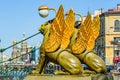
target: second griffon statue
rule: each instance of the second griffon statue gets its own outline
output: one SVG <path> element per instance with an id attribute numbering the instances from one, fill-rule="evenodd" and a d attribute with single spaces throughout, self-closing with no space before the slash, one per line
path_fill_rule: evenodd
<path id="1" fill-rule="evenodd" d="M 33 74 L 41 74 L 45 65 L 49 61 L 60 64 L 64 69 L 63 73 L 61 74 L 71 74 L 71 75 L 75 74 L 79 74 L 86 73 L 85 69 L 84 71 L 81 62 L 84 63 L 90 67 L 92 71 L 96 72 L 97 73 L 102 73 L 106 72 L 106 66 L 104 61 L 98 56 L 97 56 L 95 51 L 93 51 L 94 45 L 94 43 L 99 34 L 100 24 L 99 16 L 97 16 L 92 20 L 91 14 L 88 11 L 88 14 L 85 20 L 79 26 L 75 26 L 75 14 L 73 10 L 74 9 L 70 9 L 65 17 L 63 6 L 61 5 L 58 10 L 54 19 L 47 22 L 43 23 L 39 29 L 39 30 L 44 36 L 44 38 L 42 44 L 40 48 L 40 60 L 36 70 L 32 71 Z M 59 72 L 56 73 L 59 74 Z"/>

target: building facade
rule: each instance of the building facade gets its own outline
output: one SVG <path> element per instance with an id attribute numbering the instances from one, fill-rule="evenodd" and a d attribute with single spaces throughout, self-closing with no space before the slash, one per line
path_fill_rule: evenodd
<path id="1" fill-rule="evenodd" d="M 33 56 L 32 56 L 33 54 L 37 54 L 35 52 L 30 52 L 34 48 L 28 45 L 27 41 L 26 40 L 24 40 L 25 39 L 25 34 L 23 34 L 23 41 L 21 42 L 21 45 L 19 46 L 18 45 L 15 45 L 18 42 L 15 40 L 13 41 L 14 46 L 13 46 L 13 50 L 12 50 L 12 58 L 16 58 L 15 60 L 12 61 L 13 63 L 20 63 L 20 62 L 24 62 L 24 63 L 31 63 L 31 59 L 34 59 L 32 58 Z M 18 56 L 21 56 L 21 57 L 18 57 Z M 16 58 L 17 56 L 18 58 Z M 30 53 L 29 52 L 30 52 Z M 28 53 L 29 53 L 29 54 Z M 23 56 L 22 56 L 23 55 Z"/>
<path id="2" fill-rule="evenodd" d="M 104 59 L 106 63 L 106 65 L 114 65 L 116 60 L 117 60 L 116 58 L 120 56 L 120 4 L 117 4 L 117 8 L 115 9 L 108 9 L 108 11 L 100 14 L 100 34 L 95 43 L 96 46 L 95 49 L 100 57 Z M 118 60 L 119 62 L 119 57 Z"/>

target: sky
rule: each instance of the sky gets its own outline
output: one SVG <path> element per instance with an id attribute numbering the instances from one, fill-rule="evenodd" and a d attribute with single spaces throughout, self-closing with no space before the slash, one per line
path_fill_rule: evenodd
<path id="1" fill-rule="evenodd" d="M 83 15 L 83 16 L 87 16 L 86 15 L 88 11 L 92 14 L 94 13 L 94 10 L 101 10 L 99 9 L 104 8 L 105 13 L 108 9 L 115 8 L 113 9 L 117 8 L 117 4 L 120 4 L 120 0 L 0 0 L 0 40 L 1 40 L 0 44 L 0 48 L 5 48 L 13 44 L 13 40 L 17 40 L 18 42 L 22 40 L 23 39 L 23 35 L 24 33 L 26 34 L 26 38 L 38 32 L 38 29 L 39 27 L 42 23 L 47 21 L 53 18 L 54 18 L 55 14 L 54 11 L 49 11 L 49 16 L 47 18 L 43 18 L 39 16 L 38 11 L 38 7 L 42 5 L 46 5 L 51 8 L 55 8 L 57 11 L 61 3 L 63 5 L 65 12 L 69 10 L 70 8 L 74 8 L 73 9 L 75 13 L 79 13 Z M 36 46 L 38 43 L 42 42 L 43 36 L 40 34 L 36 36 L 28 40 L 27 39 L 28 44 L 32 46 Z M 9 49 L 2 53 L 6 54 L 11 55 L 12 51 L 12 47 L 11 49 Z"/>

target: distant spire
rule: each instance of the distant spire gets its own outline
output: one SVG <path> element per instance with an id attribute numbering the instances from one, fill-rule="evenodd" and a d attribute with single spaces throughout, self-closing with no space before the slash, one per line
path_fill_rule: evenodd
<path id="1" fill-rule="evenodd" d="M 25 39 L 26 35 L 24 31 L 23 35 L 23 39 Z"/>
<path id="2" fill-rule="evenodd" d="M 23 34 L 23 40 L 24 40 L 23 42 L 22 40 L 22 44 L 27 44 L 26 40 L 25 40 L 24 39 L 26 39 L 26 36 L 25 31 Z"/>

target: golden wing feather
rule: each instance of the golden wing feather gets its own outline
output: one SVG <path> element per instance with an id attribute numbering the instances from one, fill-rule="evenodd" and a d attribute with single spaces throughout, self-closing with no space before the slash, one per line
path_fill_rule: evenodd
<path id="1" fill-rule="evenodd" d="M 89 12 L 84 22 L 81 26 L 79 30 L 78 31 L 77 38 L 75 42 L 72 46 L 72 50 L 74 54 L 79 54 L 86 50 L 86 49 L 88 46 L 87 45 L 91 35 L 92 24 L 91 15 Z"/>
<path id="2" fill-rule="evenodd" d="M 72 32 L 73 34 L 75 21 L 74 13 L 73 9 L 70 9 L 67 16 L 65 20 L 64 27 L 63 35 L 62 38 L 61 47 L 62 49 L 66 49 L 68 46 L 70 42 L 70 39 Z"/>
<path id="3" fill-rule="evenodd" d="M 60 47 L 62 35 L 64 20 L 64 10 L 62 5 L 61 5 L 57 13 L 55 18 L 51 24 L 50 30 L 50 34 L 48 40 L 45 42 L 44 47 L 46 52 L 52 52 L 56 50 Z"/>
<path id="4" fill-rule="evenodd" d="M 93 21 L 91 33 L 90 40 L 89 38 L 87 49 L 92 50 L 94 47 L 94 43 L 97 37 L 99 36 L 100 24 L 99 16 L 96 16 Z"/>
<path id="5" fill-rule="evenodd" d="M 91 15 L 89 12 L 84 22 L 81 26 L 79 30 L 78 31 L 77 38 L 75 42 L 72 46 L 72 49 L 73 53 L 78 54 L 82 53 L 84 50 L 89 49 L 87 50 L 92 50 L 94 47 L 94 43 L 99 34 L 100 25 L 100 21 L 98 16 L 95 18 L 94 19 L 92 22 Z"/>

